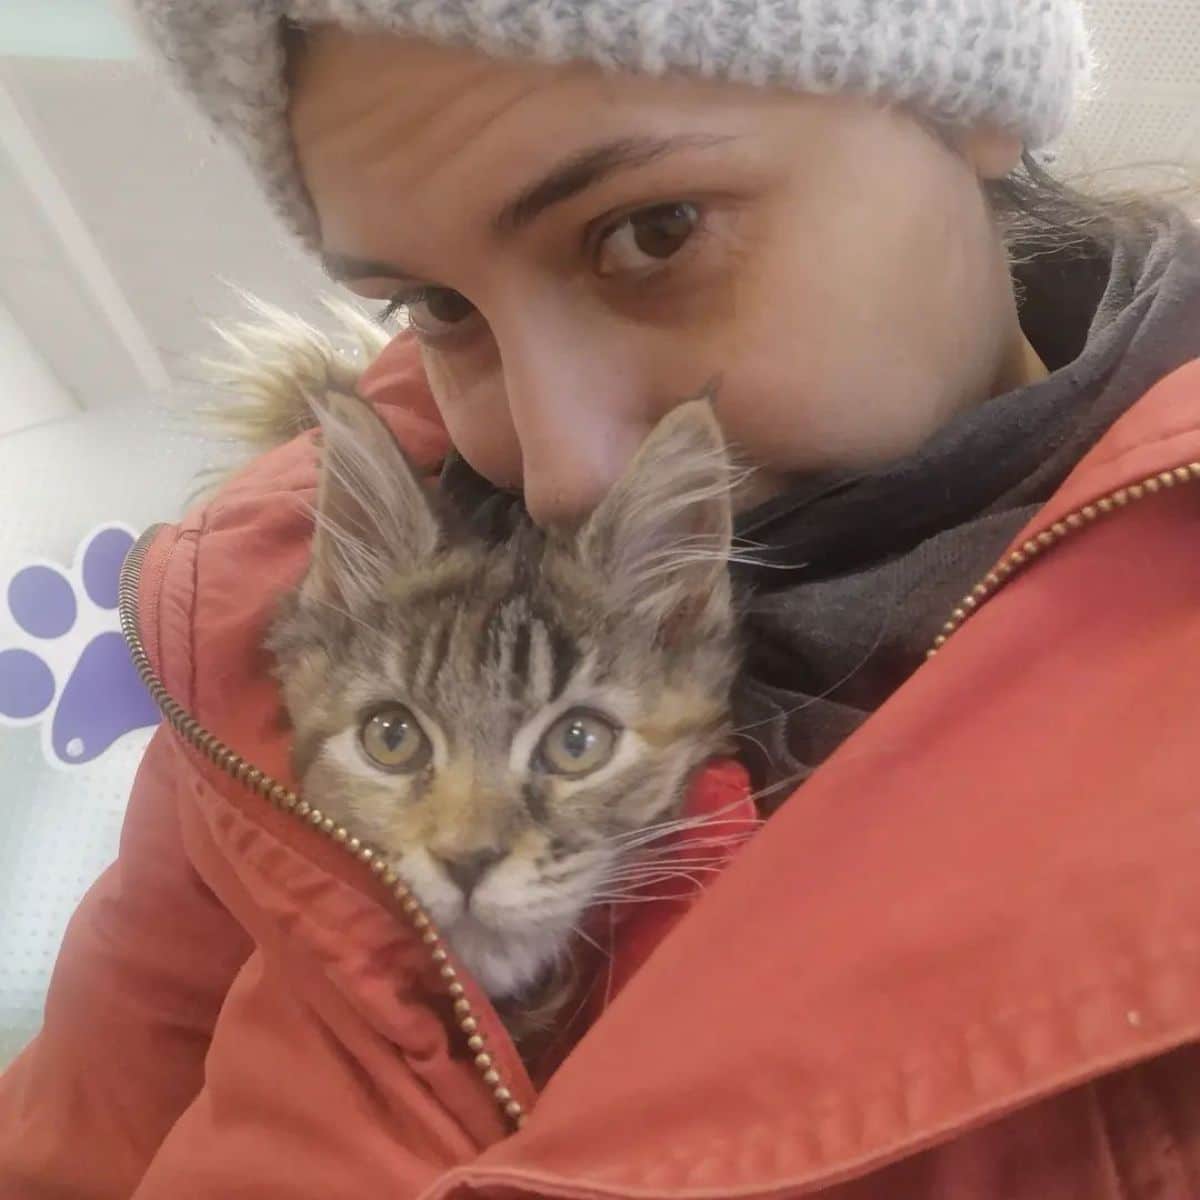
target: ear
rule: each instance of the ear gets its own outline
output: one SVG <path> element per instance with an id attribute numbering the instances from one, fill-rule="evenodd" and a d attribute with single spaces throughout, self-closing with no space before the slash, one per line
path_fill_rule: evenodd
<path id="1" fill-rule="evenodd" d="M 981 180 L 992 181 L 1004 178 L 1017 168 L 1020 163 L 1023 147 L 1022 141 L 1018 136 L 986 126 L 981 126 L 962 133 L 958 139 L 960 151 Z"/>
<path id="2" fill-rule="evenodd" d="M 578 537 L 583 560 L 604 580 L 617 605 L 635 608 L 659 623 L 667 636 L 728 620 L 731 614 L 727 568 L 732 536 L 731 468 L 723 436 L 708 400 L 694 400 L 674 408 L 654 429 L 626 471 L 588 520 Z"/>
<path id="3" fill-rule="evenodd" d="M 322 453 L 311 564 L 301 589 L 302 598 L 352 610 L 380 592 L 391 574 L 415 567 L 435 553 L 443 533 L 423 487 L 385 423 L 365 401 L 338 394 L 328 394 L 313 407 L 321 428 Z"/>

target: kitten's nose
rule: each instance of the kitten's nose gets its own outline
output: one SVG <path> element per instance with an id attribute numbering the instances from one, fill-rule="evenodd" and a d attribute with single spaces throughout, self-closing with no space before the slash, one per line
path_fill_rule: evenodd
<path id="1" fill-rule="evenodd" d="M 465 898 L 469 898 L 473 890 L 488 870 L 505 856 L 502 852 L 489 850 L 448 858 L 436 855 L 434 856 L 448 876 L 461 890 Z"/>

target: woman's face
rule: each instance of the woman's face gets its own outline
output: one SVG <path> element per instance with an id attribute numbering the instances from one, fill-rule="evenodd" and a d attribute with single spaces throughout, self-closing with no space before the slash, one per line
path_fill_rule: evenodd
<path id="1" fill-rule="evenodd" d="M 323 251 L 331 272 L 363 296 L 404 306 L 421 340 L 428 374 L 450 435 L 473 467 L 500 487 L 523 487 L 527 508 L 540 524 L 577 522 L 618 476 L 652 426 L 670 408 L 714 385 L 721 426 L 769 489 L 796 471 L 876 464 L 914 449 L 956 411 L 1021 381 L 1031 368 L 1017 322 L 1005 256 L 980 191 L 979 176 L 1007 172 L 1020 150 L 1014 140 L 979 132 L 953 151 L 907 114 L 846 97 L 819 98 L 733 86 L 610 75 L 585 67 L 553 68 L 492 61 L 475 54 L 324 28 L 311 32 L 294 68 L 291 121 L 304 176 L 319 216 Z"/>

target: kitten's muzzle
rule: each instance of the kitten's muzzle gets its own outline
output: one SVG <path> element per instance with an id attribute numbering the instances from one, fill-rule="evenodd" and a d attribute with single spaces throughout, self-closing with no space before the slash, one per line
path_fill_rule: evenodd
<path id="1" fill-rule="evenodd" d="M 506 856 L 506 852 L 489 850 L 448 858 L 430 854 L 446 874 L 461 890 L 465 899 L 469 899 L 472 892 L 488 871 Z"/>

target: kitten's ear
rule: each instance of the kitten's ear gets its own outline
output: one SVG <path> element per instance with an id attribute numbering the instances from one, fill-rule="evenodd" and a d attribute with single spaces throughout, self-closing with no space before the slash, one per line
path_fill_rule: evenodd
<path id="1" fill-rule="evenodd" d="M 300 593 L 305 598 L 352 609 L 359 603 L 377 595 L 390 575 L 418 565 L 435 552 L 443 532 L 423 487 L 386 424 L 364 400 L 331 393 L 313 406 L 321 427 L 321 459 L 311 564 Z"/>
<path id="2" fill-rule="evenodd" d="M 651 433 L 625 472 L 590 517 L 578 537 L 583 559 L 599 573 L 617 604 L 630 606 L 658 621 L 668 636 L 731 619 L 731 603 L 727 569 L 732 537 L 731 470 L 724 439 L 708 400 L 694 400 L 674 408 Z"/>

